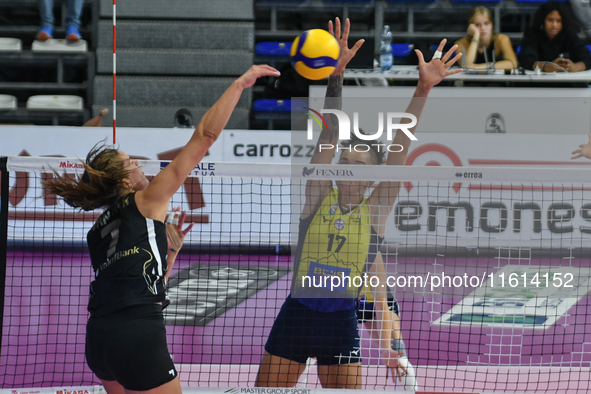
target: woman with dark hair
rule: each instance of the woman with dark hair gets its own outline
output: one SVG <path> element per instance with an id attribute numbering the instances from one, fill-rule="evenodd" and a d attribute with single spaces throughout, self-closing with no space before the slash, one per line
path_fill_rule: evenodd
<path id="1" fill-rule="evenodd" d="M 257 78 L 270 75 L 279 76 L 279 72 L 270 66 L 256 64 L 235 81 L 201 119 L 189 141 L 172 162 L 149 182 L 136 161 L 122 151 L 106 146 L 95 146 L 87 156 L 84 174 L 79 178 L 57 175 L 55 179 L 45 183 L 47 190 L 62 197 L 68 205 L 84 210 L 105 209 L 88 233 L 87 240 L 95 277 L 90 286 L 89 312 L 90 316 L 87 326 L 85 353 L 88 365 L 99 379 L 109 394 L 130 394 L 148 391 L 152 394 L 181 393 L 180 382 L 166 344 L 166 333 L 162 309 L 166 302 L 165 285 L 178 252 L 190 227 L 182 230 L 185 215 L 178 208 L 173 210 L 173 216 L 181 215 L 179 219 L 169 220 L 170 224 L 164 224 L 171 198 L 222 132 L 244 89 L 253 86 Z"/>
<path id="2" fill-rule="evenodd" d="M 531 26 L 524 34 L 521 44 L 521 51 L 519 55 L 519 62 L 524 68 L 533 70 L 537 68 L 544 72 L 578 72 L 591 68 L 591 53 L 579 39 L 573 28 L 573 24 L 567 9 L 561 3 L 554 1 L 548 1 L 540 5 L 536 11 Z"/>
<path id="3" fill-rule="evenodd" d="M 472 9 L 469 16 L 469 26 L 467 30 L 467 36 L 462 38 L 455 43 L 458 47 L 459 53 L 463 53 L 466 64 L 469 69 L 484 69 L 487 67 L 486 60 L 492 63 L 493 53 L 496 60 L 495 68 L 501 70 L 517 68 L 517 59 L 510 40 L 508 36 L 494 31 L 491 12 L 485 7 L 481 5 Z"/>

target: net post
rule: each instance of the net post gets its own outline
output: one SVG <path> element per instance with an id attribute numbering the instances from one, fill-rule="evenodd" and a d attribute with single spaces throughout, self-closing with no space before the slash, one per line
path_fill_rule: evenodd
<path id="1" fill-rule="evenodd" d="M 0 157 L 0 324 L 3 328 L 3 325 L 5 289 L 6 283 L 7 259 L 8 213 L 9 203 L 9 174 L 7 168 L 7 157 Z M 0 350 L 2 347 L 2 335 L 0 335 Z"/>

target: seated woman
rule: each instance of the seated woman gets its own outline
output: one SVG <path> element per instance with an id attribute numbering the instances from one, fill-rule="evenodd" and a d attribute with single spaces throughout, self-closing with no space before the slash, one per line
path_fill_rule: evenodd
<path id="1" fill-rule="evenodd" d="M 486 59 L 491 63 L 493 58 L 493 51 L 496 61 L 495 68 L 500 70 L 513 69 L 517 68 L 517 58 L 513 49 L 512 45 L 508 36 L 494 32 L 491 12 L 486 7 L 480 6 L 471 9 L 469 20 L 469 26 L 467 30 L 467 36 L 455 42 L 458 47 L 457 51 L 464 54 L 464 58 L 469 69 L 487 69 Z"/>
<path id="2" fill-rule="evenodd" d="M 540 5 L 533 18 L 531 27 L 525 32 L 521 43 L 521 51 L 519 55 L 519 61 L 524 68 L 533 70 L 537 68 L 544 72 L 564 71 L 573 72 L 582 71 L 591 68 L 591 53 L 580 40 L 574 30 L 568 12 L 561 3 L 554 1 L 548 1 Z"/>

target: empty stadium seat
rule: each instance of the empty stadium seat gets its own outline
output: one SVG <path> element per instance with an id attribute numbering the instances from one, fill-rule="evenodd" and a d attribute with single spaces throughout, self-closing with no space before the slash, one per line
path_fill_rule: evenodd
<path id="1" fill-rule="evenodd" d="M 22 50 L 22 42 L 20 39 L 14 38 L 4 37 L 0 37 L 0 52 L 21 52 Z"/>
<path id="2" fill-rule="evenodd" d="M 40 52 L 63 53 L 63 52 L 70 53 L 84 53 L 88 51 L 88 46 L 87 41 L 82 39 L 76 42 L 72 43 L 67 42 L 65 39 L 50 39 L 46 41 L 35 40 L 32 45 L 32 52 Z"/>
<path id="3" fill-rule="evenodd" d="M 303 100 L 279 99 L 259 99 L 254 101 L 253 106 L 253 112 L 291 112 L 292 109 L 300 111 L 304 110 L 307 106 L 307 102 Z"/>
<path id="4" fill-rule="evenodd" d="M 306 110 L 307 104 L 306 100 L 288 99 L 260 99 L 254 101 L 253 108 L 254 112 L 290 112 L 293 110 L 298 112 L 302 112 Z"/>
<path id="5" fill-rule="evenodd" d="M 414 48 L 414 44 L 406 43 L 397 43 L 395 44 L 391 44 L 392 49 L 394 58 L 395 57 L 406 57 L 410 56 L 411 53 Z"/>
<path id="6" fill-rule="evenodd" d="M 0 94 L 0 110 L 13 110 L 17 108 L 17 100 L 15 96 L 10 95 Z"/>
<path id="7" fill-rule="evenodd" d="M 515 2 L 526 3 L 543 3 L 547 1 L 548 0 L 515 0 Z M 567 0 L 557 0 L 555 1 L 562 2 L 567 2 Z"/>
<path id="8" fill-rule="evenodd" d="M 27 109 L 36 110 L 44 110 L 57 111 L 68 110 L 66 111 L 78 110 L 82 111 L 84 108 L 84 103 L 82 97 L 71 95 L 38 95 L 29 97 L 26 105 Z"/>
<path id="9" fill-rule="evenodd" d="M 291 42 L 263 42 L 256 44 L 255 51 L 256 55 L 281 56 L 289 56 L 292 44 Z"/>

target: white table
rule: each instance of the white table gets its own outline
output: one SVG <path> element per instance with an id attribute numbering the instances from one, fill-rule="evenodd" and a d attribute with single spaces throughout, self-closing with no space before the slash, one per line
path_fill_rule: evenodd
<path id="1" fill-rule="evenodd" d="M 569 83 L 580 84 L 582 87 L 591 84 L 591 70 L 574 73 L 543 73 L 537 74 L 532 71 L 526 71 L 526 75 L 505 75 L 503 70 L 499 70 L 492 74 L 469 74 L 464 72 L 452 75 L 445 79 L 449 81 L 497 82 L 515 82 L 536 84 L 537 83 Z M 406 66 L 393 66 L 390 71 L 383 73 L 378 70 L 366 69 L 357 69 L 345 70 L 344 79 L 355 79 L 359 85 L 363 84 L 362 80 L 371 81 L 369 80 L 377 81 L 380 79 L 387 81 L 407 81 L 418 80 L 418 66 Z"/>

